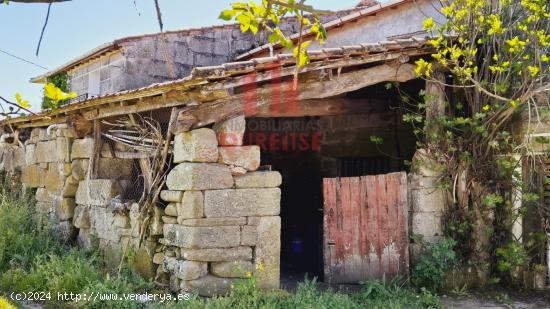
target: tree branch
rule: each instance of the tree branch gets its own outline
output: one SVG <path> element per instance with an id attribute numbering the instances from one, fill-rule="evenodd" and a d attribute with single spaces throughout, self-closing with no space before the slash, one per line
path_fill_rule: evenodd
<path id="1" fill-rule="evenodd" d="M 327 10 L 318 10 L 314 8 L 310 5 L 304 5 L 303 3 L 299 3 L 291 4 L 281 1 L 275 0 L 270 0 L 267 2 L 274 4 L 284 7 L 288 8 L 295 9 L 313 14 L 331 14 L 334 12 Z"/>
<path id="2" fill-rule="evenodd" d="M 157 17 L 160 28 L 160 32 L 163 32 L 163 25 L 162 16 L 159 3 L 158 0 L 154 0 L 156 9 Z"/>
<path id="3" fill-rule="evenodd" d="M 36 52 L 36 56 L 38 56 L 41 44 L 48 22 L 51 10 L 51 7 L 52 3 L 49 3 L 46 17 L 41 33 L 39 41 L 37 47 Z"/>
<path id="4" fill-rule="evenodd" d="M 22 110 L 30 113 L 31 114 L 35 114 L 35 113 L 28 109 L 21 106 L 16 103 L 10 101 L 1 96 L 0 95 L 0 100 L 4 101 L 7 104 L 16 108 L 12 111 L 8 112 L 4 112 L 0 113 L 0 115 L 6 116 L 11 115 L 17 114 Z"/>

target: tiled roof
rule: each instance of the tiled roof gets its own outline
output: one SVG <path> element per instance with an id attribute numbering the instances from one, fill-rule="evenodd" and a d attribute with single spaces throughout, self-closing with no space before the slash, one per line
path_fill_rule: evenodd
<path id="1" fill-rule="evenodd" d="M 386 2 L 367 7 L 361 10 L 355 11 L 345 16 L 326 23 L 323 26 L 328 30 L 332 29 L 368 16 L 372 16 L 382 11 L 393 8 L 400 5 L 415 0 L 391 0 Z M 276 47 L 281 47 L 281 44 L 266 44 L 236 57 L 236 60 L 241 60 L 249 58 L 255 56 L 259 53 L 270 49 Z M 291 35 L 289 39 L 296 41 L 300 37 L 300 33 L 295 33 L 297 34 Z M 308 30 L 302 32 L 303 37 L 311 34 L 312 33 Z"/>
<path id="2" fill-rule="evenodd" d="M 44 117 L 52 117 L 59 114 L 65 114 L 92 107 L 97 107 L 107 104 L 159 95 L 171 90 L 179 89 L 183 90 L 193 86 L 211 83 L 244 75 L 253 72 L 260 73 L 269 71 L 280 66 L 291 67 L 295 66 L 295 59 L 292 54 L 280 54 L 276 56 L 257 58 L 245 61 L 227 63 L 217 66 L 198 67 L 194 68 L 191 74 L 185 78 L 154 84 L 141 88 L 113 93 L 64 106 L 52 111 L 46 110 L 37 114 L 2 120 L 0 125 L 43 121 Z M 394 59 L 401 55 L 426 55 L 433 51 L 426 38 L 412 38 L 374 43 L 361 44 L 336 48 L 327 48 L 310 52 L 311 63 L 305 66 L 302 71 L 318 68 L 321 66 L 339 68 Z"/>
<path id="3" fill-rule="evenodd" d="M 240 25 L 229 23 L 231 24 L 214 25 L 202 27 L 182 29 L 180 30 L 167 31 L 159 33 L 153 33 L 138 35 L 124 37 L 101 45 L 78 57 L 73 59 L 58 67 L 48 72 L 36 77 L 32 77 L 30 81 L 35 83 L 44 82 L 47 77 L 67 70 L 83 62 L 88 61 L 104 54 L 110 51 L 116 50 L 120 48 L 120 44 L 144 38 L 153 37 L 163 35 L 182 34 L 182 35 L 218 29 L 228 29 L 238 27 Z M 354 8 L 350 9 L 345 9 L 337 11 L 339 13 L 346 14 L 350 12 L 358 11 L 361 8 Z M 293 16 L 288 16 L 287 19 L 296 18 Z"/>

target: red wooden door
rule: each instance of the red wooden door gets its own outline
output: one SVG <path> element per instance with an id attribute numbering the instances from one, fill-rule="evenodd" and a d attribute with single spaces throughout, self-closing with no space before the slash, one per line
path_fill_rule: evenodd
<path id="1" fill-rule="evenodd" d="M 325 281 L 332 283 L 357 283 L 372 279 L 391 279 L 397 275 L 408 275 L 409 258 L 407 182 L 406 173 L 402 172 L 382 175 L 344 178 L 326 178 L 323 185 L 324 195 L 324 265 Z"/>

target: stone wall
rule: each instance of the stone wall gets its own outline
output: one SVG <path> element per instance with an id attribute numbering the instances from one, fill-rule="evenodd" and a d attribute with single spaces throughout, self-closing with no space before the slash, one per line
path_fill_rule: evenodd
<path id="1" fill-rule="evenodd" d="M 114 158 L 111 150 L 120 150 L 116 144 L 103 143 L 95 171 L 91 174 L 95 145 L 94 138 L 75 139 L 70 130 L 63 126 L 33 129 L 25 142 L 18 142 L 17 134 L 5 135 L 0 139 L 0 169 L 18 177 L 25 188 L 35 188 L 37 220 L 53 230 L 63 242 L 76 244 L 87 249 L 99 248 L 104 255 L 107 269 L 116 269 L 125 254 L 133 250 L 135 257 L 133 266 L 141 275 L 170 285 L 174 291 L 192 291 L 204 296 L 226 293 L 234 280 L 255 274 L 259 286 L 268 289 L 279 288 L 280 249 L 280 188 L 282 177 L 278 172 L 260 170 L 260 148 L 256 146 L 242 146 L 245 127 L 244 116 L 214 125 L 213 129 L 205 128 L 177 134 L 174 139 L 173 166 L 167 177 L 166 186 L 160 197 L 165 203 L 165 207 L 156 207 L 148 228 L 147 238 L 140 243 L 141 223 L 139 219 L 140 207 L 135 201 L 126 199 L 128 191 L 135 190 L 139 171 L 132 160 Z"/>
<path id="2" fill-rule="evenodd" d="M 268 289 L 279 288 L 280 248 L 280 196 L 281 174 L 271 171 L 257 171 L 260 164 L 260 150 L 258 146 L 242 146 L 245 124 L 244 118 L 236 118 L 217 125 L 212 129 L 204 128 L 178 134 L 174 137 L 174 167 L 167 176 L 167 190 L 162 191 L 161 197 L 167 204 L 162 216 L 164 236 L 160 241 L 164 248 L 155 255 L 154 262 L 160 265 L 158 277 L 168 277 L 172 290 L 193 292 L 207 296 L 228 292 L 233 280 L 255 274 L 259 286 Z"/>
<path id="3" fill-rule="evenodd" d="M 106 261 L 110 267 L 115 267 L 120 261 L 124 241 L 128 242 L 131 236 L 130 229 L 130 209 L 117 208 L 117 199 L 130 183 L 132 172 L 132 161 L 114 158 L 108 149 L 109 145 L 104 144 L 97 167 L 97 179 L 90 179 L 90 158 L 92 158 L 95 144 L 93 138 L 75 139 L 73 133 L 65 126 L 54 125 L 47 128 L 37 128 L 30 131 L 30 137 L 23 142 L 18 142 L 14 136 L 19 134 L 5 134 L 0 143 L 0 169 L 18 177 L 25 189 L 30 188 L 36 190 L 36 220 L 43 226 L 52 230 L 61 241 L 69 243 L 74 242 L 87 249 L 100 248 L 106 253 Z"/>
<path id="4" fill-rule="evenodd" d="M 235 57 L 268 42 L 268 33 L 260 30 L 255 36 L 248 32 L 244 34 L 236 23 L 230 25 L 206 27 L 197 29 L 167 32 L 162 34 L 150 35 L 120 40 L 119 44 L 122 48 L 125 59 L 124 72 L 119 78 L 124 86 L 120 90 L 128 90 L 146 86 L 154 83 L 186 77 L 190 74 L 194 67 L 220 65 L 228 62 L 232 62 Z M 295 18 L 284 18 L 279 26 L 283 33 L 290 35 L 299 31 L 299 24 Z M 346 15 L 354 10 L 342 10 L 333 14 L 321 15 L 321 21 L 327 22 Z"/>

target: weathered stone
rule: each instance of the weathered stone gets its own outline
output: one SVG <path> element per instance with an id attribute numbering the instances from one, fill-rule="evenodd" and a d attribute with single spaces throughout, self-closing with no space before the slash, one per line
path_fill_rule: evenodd
<path id="1" fill-rule="evenodd" d="M 71 170 L 71 164 L 69 163 L 61 163 L 57 165 L 59 166 L 58 167 L 60 172 L 64 177 L 66 177 L 70 176 L 72 171 Z"/>
<path id="2" fill-rule="evenodd" d="M 172 273 L 174 272 L 175 266 L 178 261 L 176 257 L 171 255 L 166 252 L 164 258 L 162 262 L 162 266 L 164 270 L 164 271 Z"/>
<path id="3" fill-rule="evenodd" d="M 190 260 L 209 262 L 233 261 L 240 260 L 252 260 L 252 248 L 242 246 L 241 247 L 218 249 L 181 249 L 181 253 L 183 258 Z"/>
<path id="4" fill-rule="evenodd" d="M 275 171 L 261 171 L 257 172 L 251 172 L 241 176 L 234 176 L 236 188 L 268 188 L 279 187 L 282 183 L 282 177 L 280 173 Z"/>
<path id="5" fill-rule="evenodd" d="M 130 206 L 130 210 L 129 214 L 132 233 L 131 237 L 140 237 L 141 226 L 140 215 L 140 207 L 138 203 L 134 203 Z"/>
<path id="6" fill-rule="evenodd" d="M 199 129 L 177 134 L 174 138 L 174 163 L 189 162 L 216 162 L 218 159 L 218 154 L 216 134 L 213 130 L 206 128 Z"/>
<path id="7" fill-rule="evenodd" d="M 77 180 L 81 181 L 85 179 L 86 178 L 86 174 L 89 167 L 89 160 L 87 159 L 82 159 L 80 160 L 73 160 L 71 164 L 72 176 L 74 178 Z"/>
<path id="8" fill-rule="evenodd" d="M 162 216 L 162 210 L 158 207 L 154 207 L 153 212 L 154 212 L 149 225 L 149 233 L 152 237 L 153 236 L 163 235 L 163 228 L 164 224 L 161 218 Z"/>
<path id="9" fill-rule="evenodd" d="M 254 270 L 254 266 L 252 262 L 248 261 L 234 261 L 232 262 L 216 262 L 211 264 L 211 273 L 219 277 L 232 278 L 246 278 L 248 273 L 252 273 Z"/>
<path id="10" fill-rule="evenodd" d="M 230 166 L 231 174 L 234 176 L 241 176 L 246 174 L 247 172 L 247 171 L 244 167 L 236 166 Z"/>
<path id="11" fill-rule="evenodd" d="M 279 188 L 265 188 L 260 189 L 240 189 L 218 190 L 205 191 L 205 213 L 206 217 L 232 217 L 255 216 L 271 216 L 278 215 L 280 211 L 280 201 L 281 193 Z"/>
<path id="12" fill-rule="evenodd" d="M 118 232 L 117 228 L 114 224 L 115 219 L 115 215 L 111 209 L 102 207 L 95 207 L 91 206 L 90 209 L 90 213 L 91 225 L 93 230 L 98 238 L 116 243 L 120 242 L 120 236 L 121 236 Z"/>
<path id="13" fill-rule="evenodd" d="M 237 218 L 234 217 L 230 218 L 211 218 L 195 219 L 191 219 L 179 220 L 178 224 L 185 226 L 203 227 L 214 226 L 236 226 L 245 225 L 247 221 L 245 217 Z"/>
<path id="14" fill-rule="evenodd" d="M 169 224 L 164 224 L 164 237 L 171 245 L 184 248 L 220 248 L 235 247 L 240 244 L 240 228 L 237 226 L 202 227 L 192 227 Z"/>
<path id="15" fill-rule="evenodd" d="M 121 214 L 115 214 L 113 223 L 115 227 L 126 229 L 130 227 L 130 221 L 129 217 Z"/>
<path id="16" fill-rule="evenodd" d="M 244 168 L 249 171 L 253 171 L 257 170 L 260 165 L 260 147 L 255 145 L 253 146 L 243 146 L 223 147 L 219 147 L 219 157 L 218 162 L 229 165 L 239 166 Z"/>
<path id="17" fill-rule="evenodd" d="M 114 152 L 110 144 L 108 143 L 103 143 L 101 147 L 100 157 L 103 158 L 114 158 Z"/>
<path id="18" fill-rule="evenodd" d="M 188 287 L 193 291 L 202 296 L 210 297 L 218 295 L 223 295 L 227 294 L 230 290 L 232 285 L 232 280 L 230 279 L 221 278 L 209 275 L 195 280 L 185 282 Z"/>
<path id="19" fill-rule="evenodd" d="M 233 178 L 229 169 L 227 166 L 219 164 L 207 163 L 182 163 L 178 165 L 168 174 L 166 184 L 170 190 L 178 190 L 182 191 L 189 190 L 201 190 L 220 189 L 231 188 L 233 185 Z"/>
<path id="20" fill-rule="evenodd" d="M 166 224 L 177 224 L 177 219 L 176 217 L 166 216 L 162 216 L 162 221 Z"/>
<path id="21" fill-rule="evenodd" d="M 87 229 L 81 228 L 78 233 L 77 240 L 77 242 L 78 246 L 87 250 L 91 250 L 96 244 L 94 243 L 94 239 L 96 240 L 92 234 L 90 229 L 88 227 Z"/>
<path id="22" fill-rule="evenodd" d="M 20 171 L 25 165 L 26 167 L 26 157 L 25 148 L 23 147 L 18 147 L 14 149 L 13 158 L 13 169 Z"/>
<path id="23" fill-rule="evenodd" d="M 79 182 L 76 180 L 71 176 L 66 178 L 65 183 L 62 190 L 62 197 L 75 197 L 78 189 Z"/>
<path id="24" fill-rule="evenodd" d="M 25 148 L 25 159 L 27 166 L 36 163 L 36 146 L 33 144 L 27 144 Z"/>
<path id="25" fill-rule="evenodd" d="M 93 157 L 94 143 L 94 138 L 90 138 L 86 137 L 88 138 L 74 140 L 71 150 L 71 158 L 72 160 L 77 159 L 89 159 Z"/>
<path id="26" fill-rule="evenodd" d="M 63 170 L 63 164 L 50 163 L 44 179 L 44 184 L 46 189 L 50 192 L 61 192 L 63 188 L 65 182 L 65 178 Z"/>
<path id="27" fill-rule="evenodd" d="M 163 201 L 168 202 L 178 203 L 181 202 L 183 193 L 182 191 L 176 191 L 166 190 L 162 190 L 160 194 L 160 197 Z"/>
<path id="28" fill-rule="evenodd" d="M 261 217 L 257 219 L 257 228 L 258 238 L 257 245 L 255 248 L 255 261 L 256 265 L 263 264 L 263 270 L 256 273 L 257 282 L 259 287 L 265 289 L 278 289 L 280 281 L 280 255 L 281 239 L 281 218 L 277 216 L 271 217 Z"/>
<path id="29" fill-rule="evenodd" d="M 443 236 L 443 222 L 442 217 L 443 215 L 439 212 L 412 212 L 411 229 L 413 235 L 422 235 L 425 241 L 432 242 L 437 240 Z"/>
<path id="30" fill-rule="evenodd" d="M 37 165 L 35 164 L 31 164 L 33 165 L 28 165 L 22 169 L 22 173 L 21 178 L 22 183 L 31 188 L 35 188 L 44 186 L 44 180 L 45 174 L 43 170 Z"/>
<path id="31" fill-rule="evenodd" d="M 40 141 L 47 141 L 55 139 L 55 134 L 51 134 L 54 132 L 52 130 L 42 129 L 41 128 L 38 132 L 38 137 Z"/>
<path id="32" fill-rule="evenodd" d="M 208 274 L 207 264 L 206 262 L 188 261 L 177 261 L 174 267 L 173 274 L 180 279 L 185 280 L 192 280 L 197 279 L 204 276 Z"/>
<path id="33" fill-rule="evenodd" d="M 178 221 L 179 220 L 198 218 L 202 218 L 204 215 L 204 194 L 200 191 L 187 191 L 183 193 L 182 202 L 177 204 Z"/>
<path id="34" fill-rule="evenodd" d="M 113 271 L 119 267 L 122 256 L 124 251 L 120 242 L 99 238 L 99 248 L 103 254 L 103 258 L 105 269 L 108 271 Z"/>
<path id="35" fill-rule="evenodd" d="M 54 207 L 53 206 L 53 201 L 49 202 L 41 202 L 37 201 L 35 208 L 37 213 L 46 214 L 53 214 Z"/>
<path id="36" fill-rule="evenodd" d="M 61 137 L 74 138 L 75 136 L 74 132 L 71 128 L 59 127 L 58 127 L 55 133 L 56 138 L 57 137 Z"/>
<path id="37" fill-rule="evenodd" d="M 257 245 L 257 241 L 258 235 L 256 226 L 245 225 L 241 227 L 241 245 L 250 246 L 255 246 Z"/>
<path id="38" fill-rule="evenodd" d="M 69 163 L 71 162 L 71 158 L 70 157 L 71 151 L 72 139 L 64 137 L 58 137 L 56 140 L 56 152 L 57 162 L 65 162 Z"/>
<path id="39" fill-rule="evenodd" d="M 165 215 L 175 217 L 177 217 L 178 213 L 177 208 L 178 208 L 177 203 L 171 203 L 167 205 L 167 206 L 164 210 Z"/>
<path id="40" fill-rule="evenodd" d="M 240 116 L 221 122 L 217 123 L 212 127 L 216 133 L 218 140 L 219 145 L 224 146 L 241 146 L 243 143 L 243 139 L 246 127 L 246 122 L 244 116 Z"/>
<path id="41" fill-rule="evenodd" d="M 440 181 L 438 177 L 430 177 L 414 175 L 409 175 L 411 207 L 414 212 L 432 212 L 434 211 L 442 213 L 445 211 L 445 205 L 446 191 L 440 187 Z"/>
<path id="42" fill-rule="evenodd" d="M 127 179 L 132 179 L 133 164 L 132 160 L 112 158 L 100 158 L 98 164 L 97 175 L 99 179 L 112 179 L 116 180 Z"/>
<path id="43" fill-rule="evenodd" d="M 76 228 L 81 229 L 89 229 L 91 226 L 90 219 L 90 215 L 89 208 L 85 206 L 79 205 L 74 208 L 73 224 Z"/>
<path id="44" fill-rule="evenodd" d="M 70 221 L 63 221 L 65 222 L 60 222 L 55 224 L 52 228 L 52 234 L 60 241 L 64 243 L 70 242 L 76 235 L 77 231 L 71 223 Z"/>
<path id="45" fill-rule="evenodd" d="M 135 254 L 134 260 L 132 264 L 132 267 L 136 272 L 138 274 L 144 278 L 149 279 L 153 279 L 155 275 L 155 266 L 153 262 L 153 257 L 155 253 L 156 242 L 144 241 Z"/>
<path id="46" fill-rule="evenodd" d="M 175 276 L 176 275 L 171 275 L 170 278 L 170 282 L 169 286 L 171 291 L 174 293 L 179 293 L 181 288 L 180 287 L 180 279 Z"/>
<path id="47" fill-rule="evenodd" d="M 81 181 L 78 188 L 76 195 L 76 203 L 83 205 L 88 205 L 105 207 L 110 205 L 111 199 L 121 193 L 121 187 L 117 181 L 111 180 L 94 179 L 90 180 Z"/>
<path id="48" fill-rule="evenodd" d="M 153 263 L 159 265 L 161 265 L 163 263 L 164 259 L 164 253 L 162 252 L 157 252 L 153 257 Z"/>
<path id="49" fill-rule="evenodd" d="M 36 156 L 36 162 L 43 163 L 56 162 L 58 161 L 57 154 L 57 143 L 54 141 L 48 141 L 44 142 L 40 142 L 36 144 L 35 154 Z"/>
<path id="50" fill-rule="evenodd" d="M 62 221 L 70 220 L 73 218 L 76 205 L 75 200 L 72 198 L 55 198 L 54 201 L 53 205 L 54 205 L 55 216 L 57 220 Z"/>
<path id="51" fill-rule="evenodd" d="M 54 197 L 54 195 L 53 195 L 44 188 L 38 188 L 35 195 L 36 201 L 41 202 L 52 202 Z"/>

